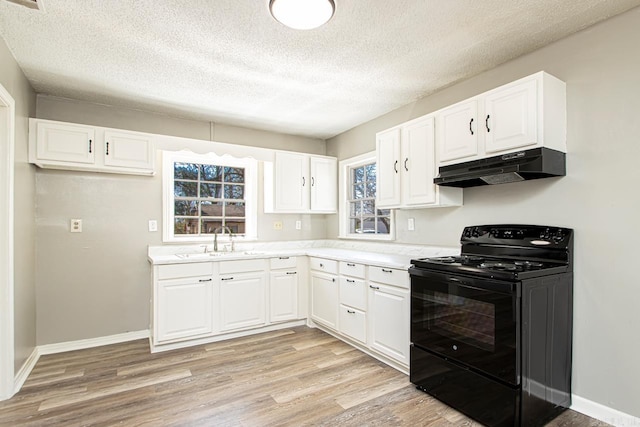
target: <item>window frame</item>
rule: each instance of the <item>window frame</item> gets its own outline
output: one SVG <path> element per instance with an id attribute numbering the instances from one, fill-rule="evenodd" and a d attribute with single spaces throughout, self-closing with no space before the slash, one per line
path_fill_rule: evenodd
<path id="1" fill-rule="evenodd" d="M 346 159 L 339 162 L 339 238 L 344 239 L 375 240 L 390 241 L 395 240 L 395 211 L 390 209 L 390 225 L 388 234 L 376 234 L 350 233 L 350 228 L 349 224 L 350 218 L 349 202 L 348 197 L 351 184 L 351 175 L 350 171 L 354 168 L 377 162 L 376 156 L 376 152 L 372 151 L 364 154 Z M 376 173 L 376 190 L 378 186 L 377 180 L 379 175 Z"/>
<path id="2" fill-rule="evenodd" d="M 257 160 L 250 158 L 237 158 L 227 154 L 220 156 L 214 153 L 200 154 L 188 151 L 162 151 L 163 195 L 163 242 L 178 243 L 189 243 L 212 242 L 214 235 L 174 235 L 175 207 L 174 182 L 174 163 L 192 163 L 244 168 L 245 172 L 244 189 L 245 213 L 245 235 L 234 235 L 234 241 L 250 241 L 257 240 L 258 192 L 258 169 Z M 218 242 L 229 242 L 229 236 L 220 234 L 218 238 Z"/>

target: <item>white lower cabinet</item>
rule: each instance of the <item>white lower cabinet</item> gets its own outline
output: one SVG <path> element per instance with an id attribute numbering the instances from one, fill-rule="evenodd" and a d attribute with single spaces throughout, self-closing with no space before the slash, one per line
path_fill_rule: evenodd
<path id="1" fill-rule="evenodd" d="M 249 273 L 236 273 L 220 276 L 219 291 L 220 331 L 223 332 L 238 329 L 260 326 L 266 324 L 266 311 L 265 307 L 266 295 L 266 280 L 263 272 L 253 272 Z"/>
<path id="2" fill-rule="evenodd" d="M 157 341 L 166 341 L 209 334 L 213 332 L 213 322 L 212 277 L 207 277 L 192 278 L 161 281 L 158 285 L 158 310 Z"/>
<path id="3" fill-rule="evenodd" d="M 408 366 L 409 362 L 410 334 L 410 291 L 406 289 L 374 282 L 369 283 L 369 310 L 368 315 L 369 319 L 370 347 L 375 350 Z"/>
<path id="4" fill-rule="evenodd" d="M 269 285 L 269 322 L 278 322 L 298 319 L 298 291 L 299 283 L 296 257 L 280 257 L 269 260 L 271 269 Z"/>
<path id="5" fill-rule="evenodd" d="M 340 326 L 339 331 L 343 334 L 364 344 L 366 344 L 366 313 L 360 310 L 347 306 L 341 304 L 339 311 L 339 324 Z"/>
<path id="6" fill-rule="evenodd" d="M 336 272 L 337 272 L 337 261 L 310 258 L 311 271 L 310 276 L 311 298 L 311 316 L 312 320 L 319 322 L 333 329 L 337 329 L 338 321 L 338 284 Z"/>

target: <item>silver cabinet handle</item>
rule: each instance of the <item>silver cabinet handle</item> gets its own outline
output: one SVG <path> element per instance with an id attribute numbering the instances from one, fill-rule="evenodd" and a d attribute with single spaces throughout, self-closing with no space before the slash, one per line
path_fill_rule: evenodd
<path id="1" fill-rule="evenodd" d="M 350 283 L 355 283 L 355 280 L 350 279 L 346 279 L 347 282 Z"/>
<path id="2" fill-rule="evenodd" d="M 235 279 L 232 277 L 228 277 L 230 278 L 221 278 L 222 281 L 226 281 Z"/>
<path id="3" fill-rule="evenodd" d="M 278 259 L 285 260 L 285 259 L 289 259 L 291 257 L 286 256 L 288 257 L 278 257 Z"/>
<path id="4" fill-rule="evenodd" d="M 199 282 L 208 282 L 212 281 L 212 278 L 208 278 L 210 279 L 199 279 Z"/>
<path id="5" fill-rule="evenodd" d="M 89 143 L 89 151 L 87 152 L 92 153 L 92 141 L 90 138 Z"/>
<path id="6" fill-rule="evenodd" d="M 376 286 L 369 285 L 370 288 L 375 290 L 379 290 L 380 288 Z"/>
<path id="7" fill-rule="evenodd" d="M 322 268 L 324 268 L 324 264 L 320 263 L 319 266 Z"/>
<path id="8" fill-rule="evenodd" d="M 347 313 L 351 314 L 355 314 L 355 311 L 354 311 L 347 309 Z"/>
<path id="9" fill-rule="evenodd" d="M 382 270 L 381 268 L 382 272 L 388 273 L 392 273 L 394 271 L 386 269 L 382 268 Z"/>
<path id="10" fill-rule="evenodd" d="M 355 267 L 355 264 L 351 263 L 347 263 L 346 265 L 350 267 Z"/>
<path id="11" fill-rule="evenodd" d="M 106 142 L 106 154 L 108 157 L 109 153 L 109 142 Z"/>
<path id="12" fill-rule="evenodd" d="M 286 272 L 287 275 L 293 275 L 297 274 L 297 272 Z"/>
<path id="13" fill-rule="evenodd" d="M 334 278 L 332 278 L 332 282 L 335 282 L 337 280 Z"/>

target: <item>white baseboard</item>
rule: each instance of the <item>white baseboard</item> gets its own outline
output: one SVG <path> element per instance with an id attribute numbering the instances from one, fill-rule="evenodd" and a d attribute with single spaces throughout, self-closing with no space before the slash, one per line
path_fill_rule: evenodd
<path id="1" fill-rule="evenodd" d="M 38 360 L 39 360 L 40 354 L 37 347 L 35 347 L 30 355 L 15 376 L 14 383 L 14 393 L 17 393 L 22 387 L 27 378 L 35 366 Z"/>
<path id="2" fill-rule="evenodd" d="M 136 331 L 102 337 L 73 341 L 51 344 L 42 345 L 37 347 L 39 355 L 53 354 L 70 351 L 90 348 L 119 343 L 140 339 L 147 339 L 149 336 L 149 330 L 144 330 L 140 331 Z"/>
<path id="3" fill-rule="evenodd" d="M 572 404 L 570 409 L 615 426 L 622 427 L 636 427 L 640 426 L 640 418 L 622 412 L 576 395 L 572 395 Z"/>

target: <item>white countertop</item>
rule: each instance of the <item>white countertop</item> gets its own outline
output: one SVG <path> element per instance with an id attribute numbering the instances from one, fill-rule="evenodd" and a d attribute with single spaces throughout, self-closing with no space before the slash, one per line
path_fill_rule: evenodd
<path id="1" fill-rule="evenodd" d="M 368 242 L 364 242 L 360 245 L 356 242 L 342 243 L 347 248 L 341 248 L 341 241 L 300 241 L 298 242 L 275 242 L 255 245 L 250 249 L 240 249 L 234 252 L 220 252 L 212 254 L 206 254 L 203 247 L 199 245 L 177 246 L 161 246 L 149 247 L 148 254 L 148 259 L 151 264 L 157 265 L 226 261 L 244 259 L 254 259 L 273 258 L 283 256 L 309 256 L 335 260 L 353 262 L 389 268 L 406 269 L 410 267 L 411 259 L 459 254 L 459 249 L 442 247 L 409 245 L 383 244 L 372 245 Z M 380 251 L 371 251 L 375 249 Z"/>

